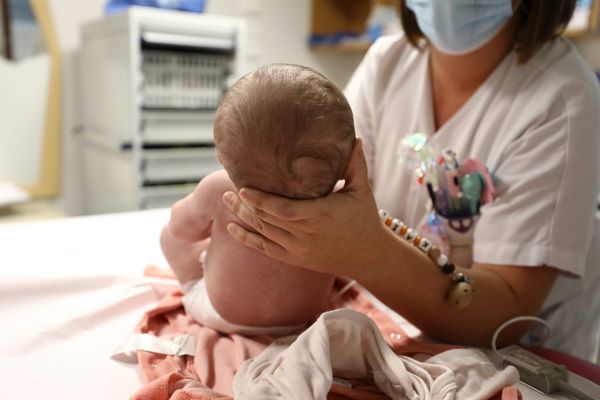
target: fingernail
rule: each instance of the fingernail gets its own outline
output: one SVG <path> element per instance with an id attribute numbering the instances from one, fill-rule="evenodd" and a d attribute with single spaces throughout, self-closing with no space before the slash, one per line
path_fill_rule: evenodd
<path id="1" fill-rule="evenodd" d="M 252 189 L 244 188 L 243 188 L 239 191 L 239 195 L 243 202 L 248 206 L 252 207 L 256 206 L 255 199 L 256 201 L 255 196 L 256 197 Z"/>
<path id="2" fill-rule="evenodd" d="M 239 235 L 239 229 L 240 229 L 236 224 L 232 223 L 228 224 L 227 225 L 227 233 L 228 231 L 230 235 L 237 238 Z"/>
<path id="3" fill-rule="evenodd" d="M 225 192 L 222 197 L 223 201 L 226 205 L 230 205 L 233 202 L 234 196 L 232 192 Z"/>
<path id="4" fill-rule="evenodd" d="M 240 197 L 244 200 L 251 202 L 252 200 L 252 192 L 251 190 L 246 188 L 242 188 L 239 193 Z"/>

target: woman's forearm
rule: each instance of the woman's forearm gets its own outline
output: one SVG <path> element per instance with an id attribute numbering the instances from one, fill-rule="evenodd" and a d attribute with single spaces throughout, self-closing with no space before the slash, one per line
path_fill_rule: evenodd
<path id="1" fill-rule="evenodd" d="M 501 324 L 511 318 L 522 315 L 536 315 L 554 281 L 557 272 L 549 268 L 538 268 L 476 265 L 469 269 L 457 267 L 458 272 L 462 272 L 474 279 L 475 294 L 470 305 L 461 311 L 447 303 L 447 294 L 451 284 L 449 275 L 443 273 L 437 265 L 424 254 L 402 239 L 389 233 L 380 245 L 372 264 L 352 269 L 352 277 L 363 285 L 382 301 L 416 326 L 428 336 L 442 341 L 477 346 L 489 346 L 494 332 Z M 517 341 L 527 328 L 527 324 L 518 324 L 501 336 L 502 342 L 506 343 Z"/>

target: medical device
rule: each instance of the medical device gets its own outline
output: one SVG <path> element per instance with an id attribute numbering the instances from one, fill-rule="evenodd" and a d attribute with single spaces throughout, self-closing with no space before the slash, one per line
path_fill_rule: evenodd
<path id="1" fill-rule="evenodd" d="M 526 384 L 543 393 L 548 394 L 559 392 L 565 393 L 578 400 L 593 400 L 591 397 L 576 388 L 569 383 L 568 372 L 567 368 L 563 365 L 556 364 L 535 354 L 524 349 L 519 346 L 514 345 L 499 350 L 499 355 L 503 358 L 503 366 L 512 365 L 519 371 L 520 380 Z"/>
<path id="2" fill-rule="evenodd" d="M 504 366 L 513 365 L 519 372 L 520 380 L 529 386 L 545 394 L 549 394 L 561 392 L 570 396 L 578 400 L 595 400 L 576 388 L 569 383 L 568 371 L 566 367 L 552 362 L 529 351 L 517 345 L 514 345 L 498 350 L 496 344 L 499 333 L 508 326 L 516 322 L 525 321 L 534 321 L 542 324 L 547 328 L 547 333 L 546 337 L 542 339 L 542 342 L 550 335 L 550 327 L 546 321 L 537 317 L 525 316 L 510 319 L 497 328 L 492 339 L 492 349 L 502 360 Z"/>
<path id="3" fill-rule="evenodd" d="M 81 62 L 83 133 L 81 138 L 84 184 L 84 213 L 95 213 L 129 211 L 169 206 L 192 191 L 200 179 L 221 167 L 216 158 L 213 140 L 213 124 L 218 103 L 230 85 L 246 71 L 246 23 L 241 19 L 222 16 L 180 12 L 140 7 L 132 7 L 122 14 L 106 16 L 82 26 Z"/>

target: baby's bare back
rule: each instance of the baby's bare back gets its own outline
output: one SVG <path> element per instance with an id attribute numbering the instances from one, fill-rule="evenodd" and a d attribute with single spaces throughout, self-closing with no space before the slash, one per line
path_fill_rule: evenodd
<path id="1" fill-rule="evenodd" d="M 306 323 L 316 316 L 322 309 L 331 291 L 333 280 L 332 275 L 315 272 L 308 269 L 294 266 L 274 260 L 252 249 L 245 247 L 230 236 L 227 230 L 227 225 L 233 222 L 246 226 L 220 202 L 223 192 L 236 189 L 223 170 L 215 188 L 215 210 L 211 231 L 211 243 L 208 249 L 204 270 L 204 277 L 209 297 L 216 311 L 226 320 L 232 323 L 249 326 L 288 326 Z"/>

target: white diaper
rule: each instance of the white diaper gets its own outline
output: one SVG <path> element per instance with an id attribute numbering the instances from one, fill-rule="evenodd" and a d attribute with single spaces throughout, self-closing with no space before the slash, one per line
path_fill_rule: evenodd
<path id="1" fill-rule="evenodd" d="M 209 298 L 204 279 L 201 279 L 188 282 L 182 286 L 183 294 L 183 305 L 188 315 L 195 320 L 205 326 L 228 334 L 238 334 L 251 336 L 258 335 L 266 335 L 281 336 L 296 332 L 302 329 L 306 325 L 288 326 L 260 327 L 245 326 L 231 323 L 220 316 L 213 306 Z"/>

